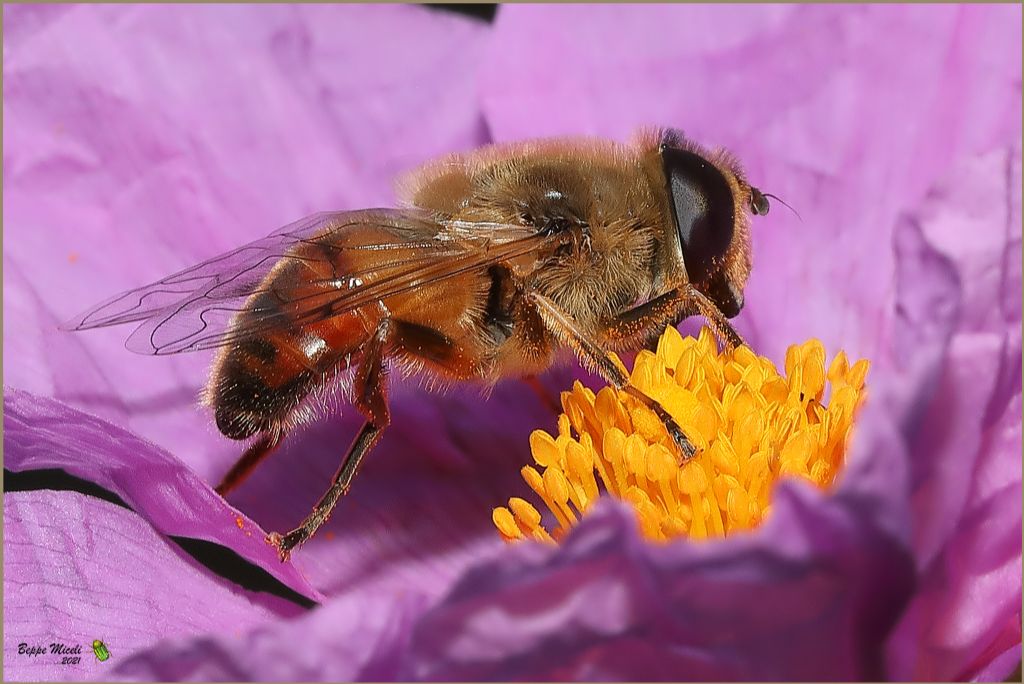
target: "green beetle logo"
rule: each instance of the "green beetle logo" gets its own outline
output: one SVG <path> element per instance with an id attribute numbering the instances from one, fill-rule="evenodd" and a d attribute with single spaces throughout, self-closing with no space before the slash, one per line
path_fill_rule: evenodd
<path id="1" fill-rule="evenodd" d="M 92 649 L 98 661 L 105 661 L 110 658 L 110 653 L 103 641 L 97 639 L 92 642 Z"/>

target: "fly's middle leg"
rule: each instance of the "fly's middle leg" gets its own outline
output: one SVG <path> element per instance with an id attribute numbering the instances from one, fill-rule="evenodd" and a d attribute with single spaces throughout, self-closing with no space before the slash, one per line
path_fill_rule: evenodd
<path id="1" fill-rule="evenodd" d="M 389 320 L 381 322 L 363 352 L 362 359 L 355 373 L 353 386 L 355 407 L 368 418 L 343 458 L 329 488 L 300 526 L 285 534 L 271 533 L 267 538 L 278 550 L 282 561 L 288 560 L 292 550 L 304 543 L 327 521 L 341 497 L 348 491 L 365 455 L 377 444 L 383 431 L 390 424 L 390 412 L 387 400 L 386 373 L 386 357 L 392 330 Z"/>
<path id="2" fill-rule="evenodd" d="M 354 377 L 354 405 L 367 419 L 342 461 L 330 487 L 300 526 L 284 535 L 273 533 L 268 538 L 278 549 L 282 560 L 286 560 L 292 550 L 308 540 L 329 517 L 340 499 L 349 489 L 364 457 L 378 442 L 384 429 L 390 424 L 390 411 L 387 400 L 386 363 L 390 355 L 413 357 L 435 372 L 454 378 L 467 378 L 479 373 L 480 361 L 478 357 L 443 333 L 428 327 L 395 319 L 387 319 L 380 323 L 375 333 L 362 352 L 362 358 Z"/>
<path id="3" fill-rule="evenodd" d="M 531 295 L 536 303 L 546 324 L 557 336 L 574 349 L 580 359 L 595 370 L 607 381 L 618 389 L 632 396 L 656 414 L 663 424 L 670 437 L 680 450 L 683 459 L 692 458 L 696 452 L 696 448 L 669 413 L 656 401 L 631 384 L 629 377 L 623 368 L 616 363 L 611 354 L 583 332 L 571 317 L 560 309 L 554 302 L 542 295 L 535 293 Z"/>

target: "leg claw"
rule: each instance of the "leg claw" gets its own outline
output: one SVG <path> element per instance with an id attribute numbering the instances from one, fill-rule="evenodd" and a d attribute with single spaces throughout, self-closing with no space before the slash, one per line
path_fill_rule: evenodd
<path id="1" fill-rule="evenodd" d="M 665 426 L 670 436 L 681 452 L 680 465 L 686 461 L 694 457 L 696 453 L 696 448 L 671 417 L 666 416 L 665 421 Z"/>
<path id="2" fill-rule="evenodd" d="M 302 544 L 305 540 L 301 530 L 295 530 L 283 536 L 279 533 L 273 532 L 267 535 L 266 541 L 277 549 L 281 562 L 287 562 L 293 549 Z"/>
<path id="3" fill-rule="evenodd" d="M 679 432 L 672 435 L 674 441 L 681 451 L 682 458 L 680 459 L 680 463 L 684 462 L 694 457 L 696 453 L 696 448 L 683 433 Z"/>

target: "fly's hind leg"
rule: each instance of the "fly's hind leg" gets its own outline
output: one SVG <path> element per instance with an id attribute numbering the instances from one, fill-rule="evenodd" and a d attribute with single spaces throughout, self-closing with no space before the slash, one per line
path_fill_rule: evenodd
<path id="1" fill-rule="evenodd" d="M 267 540 L 277 548 L 282 561 L 287 560 L 292 550 L 306 542 L 329 517 L 340 499 L 348 490 L 364 457 L 378 441 L 383 431 L 390 422 L 390 413 L 387 401 L 385 359 L 391 335 L 391 324 L 386 319 L 378 326 L 377 330 L 364 349 L 362 359 L 355 374 L 353 386 L 353 404 L 367 419 L 346 453 L 330 487 L 300 526 L 284 535 L 270 533 Z"/>
<path id="2" fill-rule="evenodd" d="M 610 353 L 604 350 L 578 327 L 574 320 L 547 297 L 534 293 L 531 296 L 536 303 L 547 326 L 560 338 L 572 347 L 583 361 L 593 368 L 607 381 L 620 390 L 635 398 L 657 415 L 681 452 L 684 460 L 695 456 L 696 448 L 668 412 L 656 401 L 631 384 L 627 372 L 616 363 Z"/>
<path id="3" fill-rule="evenodd" d="M 280 445 L 285 432 L 276 430 L 263 433 L 254 443 L 250 445 L 217 486 L 214 490 L 223 497 L 227 495 L 246 479 L 258 465 Z"/>

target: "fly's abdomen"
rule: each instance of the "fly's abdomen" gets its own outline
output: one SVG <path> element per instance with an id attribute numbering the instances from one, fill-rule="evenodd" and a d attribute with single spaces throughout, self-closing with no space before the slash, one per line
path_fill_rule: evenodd
<path id="1" fill-rule="evenodd" d="M 284 285 L 293 301 L 325 300 L 323 283 L 337 279 L 338 265 L 324 258 L 324 252 L 306 254 L 319 248 L 311 244 L 294 254 L 297 258 L 274 270 L 250 299 L 234 324 L 235 330 L 254 319 L 282 321 L 261 334 L 247 337 L 225 348 L 215 364 L 206 393 L 208 402 L 214 410 L 219 431 L 232 439 L 245 439 L 258 433 L 282 429 L 311 392 L 333 379 L 338 371 L 355 362 L 360 350 L 372 334 L 377 322 L 372 314 L 373 308 L 359 309 L 306 324 L 288 324 L 291 310 L 278 294 Z"/>
<path id="2" fill-rule="evenodd" d="M 352 363 L 371 334 L 358 314 L 347 314 L 312 325 L 278 331 L 243 341 L 228 348 L 218 361 L 212 374 L 208 393 L 220 432 L 233 439 L 244 439 L 258 433 L 278 429 L 283 426 L 311 392 L 334 378 L 337 371 L 346 369 Z"/>

